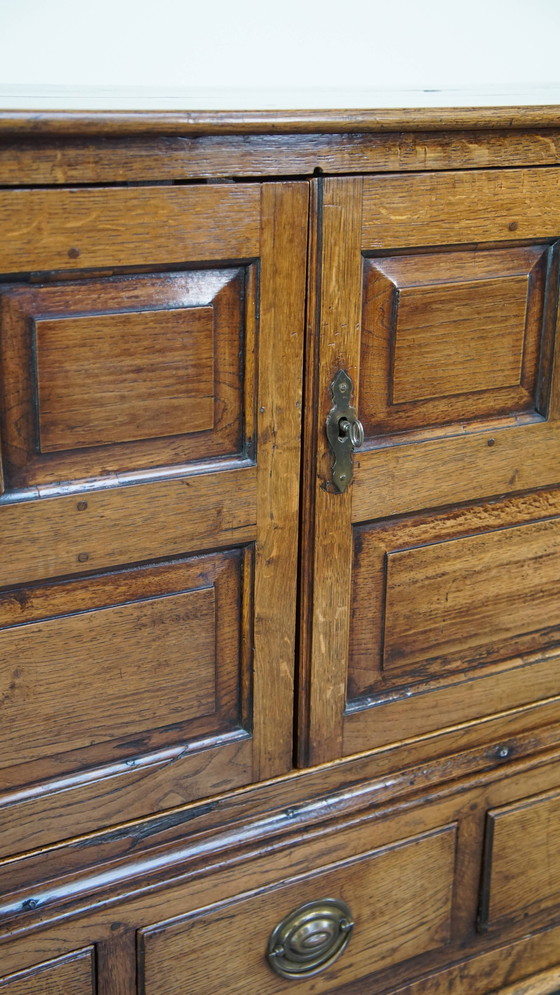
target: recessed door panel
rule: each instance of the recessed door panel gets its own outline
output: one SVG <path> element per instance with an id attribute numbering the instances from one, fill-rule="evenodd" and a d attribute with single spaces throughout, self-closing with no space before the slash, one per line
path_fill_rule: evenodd
<path id="1" fill-rule="evenodd" d="M 14 487 L 81 479 L 222 458 L 241 459 L 255 451 L 254 427 L 256 391 L 253 357 L 256 346 L 256 263 L 241 266 L 90 279 L 37 286 L 8 285 L 0 294 L 3 322 L 3 382 L 2 393 L 6 483 Z"/>
<path id="2" fill-rule="evenodd" d="M 467 425 L 497 417 L 532 412 L 536 417 L 543 406 L 547 378 L 539 380 L 543 347 L 542 326 L 548 245 L 505 248 L 458 250 L 369 257 L 364 260 L 364 297 L 360 368 L 360 412 L 367 437 L 439 428 L 442 435 L 455 420 Z"/>

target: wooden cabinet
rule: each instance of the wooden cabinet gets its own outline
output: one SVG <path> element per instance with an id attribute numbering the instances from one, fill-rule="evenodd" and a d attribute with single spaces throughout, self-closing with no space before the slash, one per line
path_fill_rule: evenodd
<path id="1" fill-rule="evenodd" d="M 560 544 L 560 433 L 557 332 L 560 219 L 560 122 L 550 108 L 495 111 L 282 115 L 0 115 L 0 413 L 2 454 L 0 628 L 0 995 L 199 995 L 291 992 L 390 995 L 551 995 L 560 988 Z M 339 477 L 325 426 L 344 376 L 346 406 L 364 426 L 351 454 L 345 415 L 330 415 L 348 461 Z"/>

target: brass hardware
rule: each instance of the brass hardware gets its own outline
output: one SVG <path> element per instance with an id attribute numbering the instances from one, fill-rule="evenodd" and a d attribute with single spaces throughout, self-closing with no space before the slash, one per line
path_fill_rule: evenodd
<path id="1" fill-rule="evenodd" d="M 323 970 L 335 961 L 347 945 L 354 925 L 350 911 L 344 902 L 332 899 L 325 899 L 300 906 L 284 918 L 273 931 L 269 939 L 267 956 L 270 966 L 279 976 L 295 979 L 314 975 Z"/>
<path id="2" fill-rule="evenodd" d="M 327 416 L 326 425 L 326 432 L 330 447 L 334 457 L 332 477 L 334 485 L 343 493 L 352 479 L 352 452 L 364 443 L 364 430 L 355 409 L 349 405 L 353 387 L 352 382 L 346 371 L 340 369 L 331 385 L 331 389 L 334 405 Z"/>

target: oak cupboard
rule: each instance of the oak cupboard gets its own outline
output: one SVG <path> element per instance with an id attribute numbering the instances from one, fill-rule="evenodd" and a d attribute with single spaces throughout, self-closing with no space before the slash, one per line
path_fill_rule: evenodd
<path id="1" fill-rule="evenodd" d="M 551 995 L 560 989 L 560 420 L 557 335 L 560 220 L 560 122 L 558 107 L 366 112 L 0 112 L 0 537 L 0 992 L 9 995 L 199 995 L 291 992 L 391 995 Z"/>

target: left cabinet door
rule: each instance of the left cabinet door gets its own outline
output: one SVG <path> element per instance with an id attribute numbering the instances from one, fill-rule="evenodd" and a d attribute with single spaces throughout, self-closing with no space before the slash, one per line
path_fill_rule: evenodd
<path id="1" fill-rule="evenodd" d="M 306 183 L 269 183 L 24 190 L 0 193 L 1 425 L 4 492 L 0 502 L 0 856 L 12 855 L 279 774 L 291 767 L 301 390 L 308 190 Z"/>

